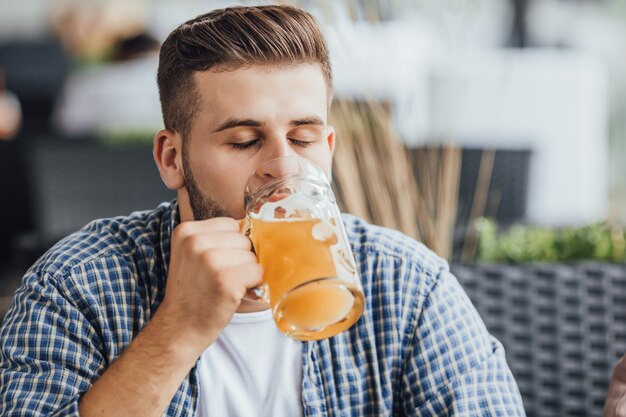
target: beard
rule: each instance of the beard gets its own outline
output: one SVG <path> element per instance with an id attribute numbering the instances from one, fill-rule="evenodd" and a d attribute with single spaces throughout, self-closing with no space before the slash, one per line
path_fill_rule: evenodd
<path id="1" fill-rule="evenodd" d="M 185 144 L 183 144 L 182 158 L 184 173 L 184 184 L 189 196 L 190 204 L 194 218 L 194 220 L 205 220 L 217 217 L 229 217 L 227 211 L 215 200 L 208 196 L 200 190 L 192 172 L 190 167 L 187 148 Z"/>

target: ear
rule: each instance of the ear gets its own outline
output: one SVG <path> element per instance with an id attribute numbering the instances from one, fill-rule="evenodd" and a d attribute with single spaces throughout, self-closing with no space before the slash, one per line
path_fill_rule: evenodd
<path id="1" fill-rule="evenodd" d="M 165 129 L 160 131 L 155 135 L 153 149 L 153 156 L 159 170 L 162 179 L 167 187 L 172 190 L 178 190 L 184 186 L 184 174 L 182 160 L 182 137 L 177 133 Z"/>
<path id="2" fill-rule="evenodd" d="M 334 154 L 335 148 L 335 132 L 334 128 L 330 125 L 327 125 L 327 137 L 326 139 L 332 156 Z"/>

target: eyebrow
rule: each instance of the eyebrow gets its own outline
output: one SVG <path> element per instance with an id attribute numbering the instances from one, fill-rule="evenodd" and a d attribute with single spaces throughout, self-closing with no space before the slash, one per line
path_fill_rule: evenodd
<path id="1" fill-rule="evenodd" d="M 232 118 L 227 120 L 218 126 L 213 132 L 214 133 L 220 132 L 225 130 L 230 129 L 237 127 L 262 127 L 265 125 L 258 121 L 251 119 L 234 119 Z"/>
<path id="2" fill-rule="evenodd" d="M 291 127 L 295 127 L 309 125 L 323 126 L 325 125 L 324 121 L 320 118 L 316 116 L 312 116 L 306 118 L 295 120 L 290 121 L 289 124 Z"/>
<path id="3" fill-rule="evenodd" d="M 259 121 L 252 119 L 237 119 L 231 118 L 220 124 L 217 128 L 212 131 L 215 133 L 234 128 L 239 127 L 263 127 L 266 125 Z M 325 125 L 324 121 L 320 118 L 316 116 L 313 116 L 289 121 L 289 126 L 294 127 L 304 126 L 308 125 L 323 126 Z"/>

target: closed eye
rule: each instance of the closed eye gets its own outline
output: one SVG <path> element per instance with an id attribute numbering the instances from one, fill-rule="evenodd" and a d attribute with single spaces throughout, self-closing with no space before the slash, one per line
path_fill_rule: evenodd
<path id="1" fill-rule="evenodd" d="M 241 150 L 245 150 L 253 147 L 259 144 L 260 143 L 260 139 L 255 139 L 246 142 L 238 143 L 231 143 L 230 146 L 235 149 Z"/>
<path id="2" fill-rule="evenodd" d="M 313 142 L 307 141 L 303 141 L 295 139 L 289 139 L 292 144 L 298 147 L 305 148 L 311 145 L 312 143 Z"/>
<path id="3" fill-rule="evenodd" d="M 235 142 L 228 144 L 233 148 L 239 150 L 245 150 L 259 145 L 261 141 L 260 139 L 254 139 L 244 142 Z M 288 139 L 292 145 L 301 148 L 307 148 L 314 142 L 310 141 L 304 141 L 296 139 L 290 138 L 292 139 Z"/>

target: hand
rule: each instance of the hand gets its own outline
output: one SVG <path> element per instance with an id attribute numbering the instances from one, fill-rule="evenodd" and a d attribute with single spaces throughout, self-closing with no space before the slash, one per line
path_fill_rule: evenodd
<path id="1" fill-rule="evenodd" d="M 626 354 L 617 363 L 614 368 L 604 409 L 604 417 L 626 417 Z"/>
<path id="2" fill-rule="evenodd" d="M 262 269 L 251 249 L 251 241 L 239 231 L 240 227 L 238 222 L 231 218 L 214 218 L 208 220 L 184 222 L 175 228 L 172 236 L 169 266 L 165 298 L 159 310 L 163 310 L 172 327 L 201 351 L 205 349 L 216 339 L 228 323 L 239 306 L 247 290 L 261 284 Z"/>

